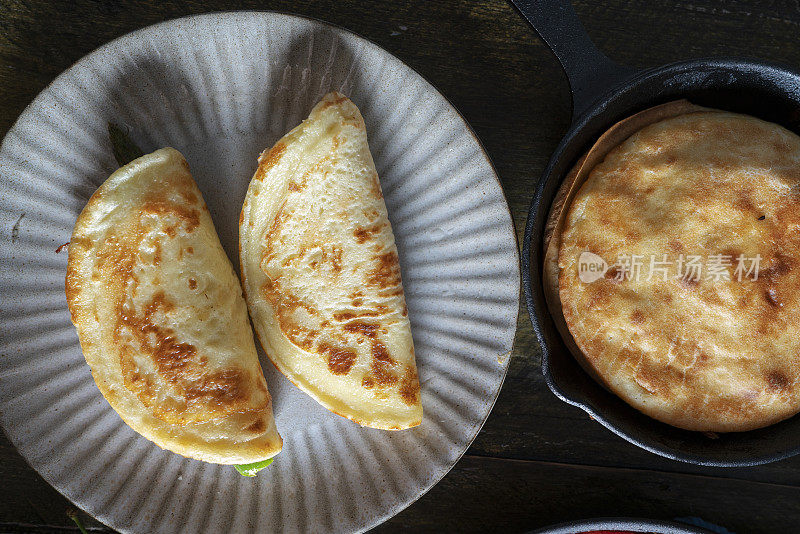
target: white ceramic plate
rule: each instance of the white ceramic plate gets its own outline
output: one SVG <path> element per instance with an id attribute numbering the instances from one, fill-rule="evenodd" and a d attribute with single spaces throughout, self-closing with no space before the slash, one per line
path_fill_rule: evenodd
<path id="1" fill-rule="evenodd" d="M 466 450 L 487 417 L 502 384 L 515 331 L 519 289 L 518 254 L 510 214 L 493 168 L 467 124 L 444 98 L 418 74 L 381 48 L 344 30 L 299 17 L 263 12 L 241 12 L 196 16 L 152 26 L 117 39 L 83 58 L 37 97 L 7 135 L 0 150 L 0 296 L 0 423 L 21 453 L 46 480 L 73 502 L 111 527 L 124 532 L 289 532 L 358 531 L 368 529 L 403 509 L 440 480 Z M 398 245 L 421 382 L 424 420 L 419 428 L 396 433 L 363 428 L 327 411 L 287 381 L 261 353 L 284 449 L 271 466 L 253 479 L 241 477 L 231 468 L 190 460 L 160 449 L 128 428 L 100 395 L 85 364 L 65 303 L 64 286 L 67 252 L 55 249 L 69 239 L 75 219 L 95 189 L 116 169 L 106 128 L 109 120 L 128 127 L 134 140 L 147 151 L 169 145 L 184 153 L 206 200 L 226 251 L 237 266 L 237 217 L 259 153 L 297 124 L 326 92 L 336 89 L 350 96 L 362 111 Z"/>

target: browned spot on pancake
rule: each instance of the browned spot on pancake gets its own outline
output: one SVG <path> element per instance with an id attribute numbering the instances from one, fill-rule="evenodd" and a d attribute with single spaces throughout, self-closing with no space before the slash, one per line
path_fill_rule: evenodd
<path id="1" fill-rule="evenodd" d="M 331 266 L 334 273 L 339 273 L 342 269 L 342 256 L 343 252 L 342 248 L 338 246 L 333 246 L 331 253 Z"/>
<path id="2" fill-rule="evenodd" d="M 363 122 L 355 119 L 353 120 L 345 120 L 341 122 L 342 126 L 351 126 L 355 128 L 362 129 L 366 128 Z"/>
<path id="3" fill-rule="evenodd" d="M 682 243 L 678 240 L 676 239 L 672 239 L 674 240 L 669 241 L 668 245 L 669 249 L 673 252 L 678 252 L 682 251 L 684 247 Z"/>
<path id="4" fill-rule="evenodd" d="M 58 254 L 60 254 L 65 248 L 69 246 L 70 242 L 66 242 L 58 247 L 57 248 L 55 252 Z"/>
<path id="5" fill-rule="evenodd" d="M 166 219 L 174 217 L 178 219 L 179 223 L 169 224 L 165 226 L 164 231 L 168 236 L 173 237 L 177 234 L 177 229 L 180 223 L 183 223 L 185 231 L 189 233 L 199 226 L 199 212 L 186 206 L 181 205 L 170 202 L 164 198 L 153 195 L 143 203 L 141 210 L 142 214 L 155 214 L 162 218 Z"/>
<path id="6" fill-rule="evenodd" d="M 387 348 L 381 343 L 375 341 L 372 345 L 372 357 L 371 366 L 372 378 L 375 384 L 379 386 L 389 386 L 394 384 L 399 380 L 394 370 L 395 362 L 388 353 Z"/>
<path id="7" fill-rule="evenodd" d="M 791 146 L 784 141 L 774 141 L 773 146 L 776 152 L 780 154 L 784 154 L 789 152 L 792 150 Z"/>
<path id="8" fill-rule="evenodd" d="M 351 333 L 357 333 L 365 336 L 371 338 L 375 338 L 379 325 L 374 323 L 355 322 L 351 322 L 344 325 L 344 331 Z"/>
<path id="9" fill-rule="evenodd" d="M 193 290 L 197 288 L 197 283 L 195 279 L 191 278 L 188 280 L 188 284 L 189 288 Z"/>
<path id="10" fill-rule="evenodd" d="M 353 233 L 356 238 L 356 240 L 359 244 L 363 244 L 374 236 L 382 232 L 385 226 L 384 224 L 376 224 L 363 228 L 360 227 L 355 229 Z"/>
<path id="11" fill-rule="evenodd" d="M 372 177 L 371 192 L 374 197 L 378 199 L 384 198 L 381 189 L 379 179 L 377 173 L 374 173 Z"/>
<path id="12" fill-rule="evenodd" d="M 405 300 L 403 302 L 403 306 L 401 314 L 402 316 L 406 317 L 408 314 L 407 306 Z"/>
<path id="13" fill-rule="evenodd" d="M 645 317 L 642 311 L 638 309 L 635 309 L 631 316 L 631 322 L 634 324 L 640 324 L 644 323 Z"/>
<path id="14" fill-rule="evenodd" d="M 154 247 L 155 249 L 153 257 L 153 265 L 158 266 L 160 263 L 162 259 L 162 248 L 161 243 L 160 241 L 156 241 Z"/>
<path id="15" fill-rule="evenodd" d="M 259 166 L 256 175 L 256 179 L 262 181 L 265 175 L 279 160 L 287 148 L 282 142 L 277 142 L 266 155 L 262 153 L 259 159 Z"/>
<path id="16" fill-rule="evenodd" d="M 753 203 L 752 198 L 746 193 L 741 193 L 735 204 L 739 208 L 744 211 L 756 211 L 756 207 Z"/>
<path id="17" fill-rule="evenodd" d="M 588 297 L 587 306 L 588 309 L 599 309 L 605 307 L 608 303 L 612 293 L 608 289 L 601 284 L 592 284 L 587 290 Z"/>
<path id="18" fill-rule="evenodd" d="M 242 209 L 239 214 L 239 221 L 238 223 L 240 227 L 243 223 L 243 220 L 244 214 Z"/>
<path id="19" fill-rule="evenodd" d="M 740 257 L 743 258 L 744 255 L 740 249 L 730 247 L 723 250 L 719 253 L 723 262 L 729 262 L 734 269 L 735 269 Z"/>
<path id="20" fill-rule="evenodd" d="M 356 239 L 359 244 L 366 242 L 370 237 L 370 233 L 365 229 L 360 227 L 355 229 L 353 233 Z"/>
<path id="21" fill-rule="evenodd" d="M 375 257 L 377 264 L 374 270 L 369 273 L 366 282 L 370 286 L 382 289 L 393 287 L 397 287 L 401 285 L 400 271 L 398 257 L 396 252 L 391 251 Z"/>
<path id="22" fill-rule="evenodd" d="M 286 212 L 286 201 L 285 198 L 281 205 L 278 209 L 276 215 L 271 224 L 266 236 L 264 249 L 262 255 L 262 261 L 269 261 L 274 255 L 274 248 L 279 245 L 275 242 L 276 236 L 279 236 L 281 227 L 289 219 L 290 214 Z"/>
<path id="23" fill-rule="evenodd" d="M 179 163 L 187 173 L 188 174 L 190 174 L 190 167 L 188 163 L 184 158 L 180 158 L 180 162 Z"/>
<path id="24" fill-rule="evenodd" d="M 191 189 L 185 188 L 180 190 L 180 193 L 184 200 L 185 200 L 190 204 L 194 204 L 198 202 L 197 196 L 195 194 Z"/>
<path id="25" fill-rule="evenodd" d="M 655 394 L 659 394 L 668 391 L 670 385 L 685 379 L 690 381 L 691 377 L 687 374 L 685 378 L 683 374 L 680 370 L 670 367 L 665 367 L 651 361 L 647 360 L 640 361 L 639 355 L 632 351 L 628 351 L 627 358 L 630 364 L 638 366 L 638 370 L 634 372 L 634 381 L 649 392 Z"/>
<path id="26" fill-rule="evenodd" d="M 376 386 L 383 387 L 390 386 L 398 382 L 398 377 L 394 369 L 396 364 L 395 360 L 390 355 L 386 347 L 377 337 L 378 331 L 385 332 L 378 323 L 369 323 L 358 321 L 354 321 L 344 325 L 344 330 L 351 334 L 357 334 L 363 336 L 368 339 L 371 345 L 371 360 L 370 367 L 371 373 L 365 376 L 362 380 L 362 387 L 371 388 Z"/>
<path id="27" fill-rule="evenodd" d="M 159 310 L 163 310 L 165 312 L 169 312 L 174 309 L 174 305 L 166 297 L 165 293 L 163 291 L 159 291 L 154 294 L 150 302 L 145 307 L 145 317 L 148 321 L 154 313 Z"/>
<path id="28" fill-rule="evenodd" d="M 399 394 L 402 400 L 408 405 L 414 405 L 419 403 L 419 397 L 420 389 L 417 372 L 413 367 L 408 366 L 401 381 L 399 389 Z"/>
<path id="29" fill-rule="evenodd" d="M 766 378 L 768 389 L 775 390 L 784 390 L 788 388 L 790 384 L 790 380 L 783 372 L 779 371 L 773 371 L 767 374 Z"/>
<path id="30" fill-rule="evenodd" d="M 221 408 L 226 414 L 235 411 L 242 411 L 246 408 L 249 386 L 249 376 L 239 368 L 232 368 L 214 372 L 196 379 L 190 380 L 186 388 L 186 397 L 190 404 L 197 402 L 207 407 L 214 406 Z"/>
<path id="31" fill-rule="evenodd" d="M 280 288 L 280 281 L 267 279 L 261 289 L 262 294 L 272 307 L 281 330 L 293 344 L 307 351 L 311 351 L 320 332 L 302 325 L 292 318 L 295 311 L 302 308 L 310 317 L 318 316 L 317 310 L 305 302 L 290 294 L 284 294 Z"/>
<path id="32" fill-rule="evenodd" d="M 337 245 L 327 245 L 320 243 L 309 243 L 306 249 L 301 250 L 298 258 L 305 258 L 310 251 L 318 249 L 322 252 L 319 260 L 314 259 L 309 262 L 309 266 L 315 269 L 320 269 L 320 263 L 329 267 L 331 273 L 338 275 L 342 269 L 342 256 L 343 252 L 341 247 Z M 288 258 L 281 264 L 284 266 L 288 265 L 290 261 L 295 261 L 295 258 Z"/>
<path id="33" fill-rule="evenodd" d="M 245 429 L 246 431 L 251 432 L 255 434 L 263 434 L 266 430 L 266 424 L 263 419 L 258 419 L 247 427 Z"/>
<path id="34" fill-rule="evenodd" d="M 289 181 L 287 186 L 289 191 L 296 192 L 300 192 L 303 188 L 302 186 L 293 181 Z"/>
<path id="35" fill-rule="evenodd" d="M 630 228 L 625 230 L 625 234 L 628 240 L 632 242 L 639 241 L 642 237 L 641 233 L 637 230 L 633 228 Z"/>
<path id="36" fill-rule="evenodd" d="M 610 281 L 617 283 L 622 282 L 622 272 L 619 267 L 615 266 L 611 266 L 604 274 L 604 278 Z"/>
<path id="37" fill-rule="evenodd" d="M 319 107 L 319 111 L 324 110 L 332 106 L 340 104 L 347 101 L 347 97 L 341 94 L 337 93 L 335 97 L 330 99 L 326 101 Z"/>
<path id="38" fill-rule="evenodd" d="M 356 354 L 354 350 L 344 347 L 338 347 L 325 343 L 320 343 L 319 348 L 320 352 L 327 356 L 329 370 L 336 375 L 344 375 L 348 373 L 355 362 Z"/>
<path id="39" fill-rule="evenodd" d="M 669 288 L 662 285 L 658 285 L 654 290 L 656 298 L 660 301 L 666 303 L 670 303 L 673 301 L 673 297 L 672 292 Z"/>
<path id="40" fill-rule="evenodd" d="M 192 254 L 194 252 L 193 247 L 190 246 L 186 248 L 186 252 L 190 254 Z"/>
<path id="41" fill-rule="evenodd" d="M 772 287 L 768 287 L 764 292 L 764 296 L 767 302 L 771 305 L 778 308 L 783 307 L 783 303 L 779 299 L 776 290 Z"/>
<path id="42" fill-rule="evenodd" d="M 359 291 L 355 291 L 348 297 L 353 300 L 352 301 L 352 305 L 355 307 L 359 307 L 363 305 L 364 301 L 363 300 L 364 295 L 363 292 Z"/>
<path id="43" fill-rule="evenodd" d="M 790 272 L 792 267 L 793 261 L 791 258 L 781 255 L 776 255 L 771 261 L 769 265 L 765 268 L 760 270 L 758 276 L 759 279 L 764 279 L 768 281 L 774 281 Z"/>
<path id="44" fill-rule="evenodd" d="M 289 185 L 289 190 L 294 192 L 303 190 L 307 185 L 313 174 L 318 173 L 322 173 L 326 178 L 329 172 L 329 168 L 334 161 L 335 163 L 335 158 L 329 156 L 325 156 L 307 169 L 300 178 L 300 181 Z M 338 138 L 333 138 L 333 146 L 331 150 L 335 150 L 339 142 Z"/>
<path id="45" fill-rule="evenodd" d="M 723 300 L 722 295 L 717 289 L 716 284 L 707 284 L 704 286 L 700 286 L 699 290 L 701 297 L 706 303 L 721 306 L 725 306 L 726 302 Z"/>

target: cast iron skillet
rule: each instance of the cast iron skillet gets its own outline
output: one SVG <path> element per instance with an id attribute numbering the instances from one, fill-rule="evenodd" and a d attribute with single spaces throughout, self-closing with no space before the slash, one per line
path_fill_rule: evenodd
<path id="1" fill-rule="evenodd" d="M 709 466 L 749 466 L 780 460 L 800 453 L 800 415 L 763 429 L 741 433 L 722 434 L 717 437 L 678 429 L 645 416 L 600 386 L 583 371 L 563 343 L 548 312 L 542 286 L 542 237 L 548 212 L 561 181 L 574 163 L 600 134 L 617 121 L 649 107 L 684 97 L 696 104 L 749 114 L 783 125 L 796 133 L 800 132 L 800 75 L 783 67 L 755 60 L 731 58 L 691 60 L 639 71 L 615 64 L 592 44 L 568 0 L 510 0 L 555 54 L 565 71 L 572 91 L 573 117 L 568 131 L 556 149 L 539 182 L 529 211 L 522 254 L 524 291 L 531 320 L 542 351 L 542 368 L 548 387 L 563 401 L 581 408 L 606 427 L 623 438 L 651 452 L 680 461 Z"/>

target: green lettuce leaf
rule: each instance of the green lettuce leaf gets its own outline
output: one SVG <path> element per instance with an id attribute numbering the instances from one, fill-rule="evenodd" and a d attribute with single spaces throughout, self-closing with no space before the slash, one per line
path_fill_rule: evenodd
<path id="1" fill-rule="evenodd" d="M 113 154 L 119 165 L 123 166 L 145 154 L 130 138 L 121 128 L 111 123 L 108 123 L 109 136 L 111 141 Z"/>
<path id="2" fill-rule="evenodd" d="M 273 462 L 273 458 L 271 458 L 266 460 L 258 462 L 247 464 L 235 465 L 236 470 L 243 476 L 252 477 L 256 476 L 257 473 L 268 466 Z"/>

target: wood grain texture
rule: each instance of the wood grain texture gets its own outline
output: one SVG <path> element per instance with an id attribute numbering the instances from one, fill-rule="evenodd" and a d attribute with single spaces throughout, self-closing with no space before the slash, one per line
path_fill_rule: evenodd
<path id="1" fill-rule="evenodd" d="M 712 524 L 723 524 L 730 532 L 776 534 L 798 531 L 788 527 L 786 514 L 775 511 L 795 508 L 798 495 L 796 487 L 756 483 L 698 475 L 683 475 L 666 472 L 580 466 L 553 462 L 525 461 L 465 456 L 454 470 L 424 498 L 376 530 L 387 532 L 432 532 L 441 531 L 473 533 L 493 531 L 526 533 L 531 528 L 578 519 L 615 515 L 645 517 L 664 520 L 702 519 Z M 770 505 L 765 507 L 761 495 L 769 494 Z M 445 508 L 453 513 L 442 513 Z"/>
<path id="2" fill-rule="evenodd" d="M 89 1 L 7 0 L 0 5 L 0 132 L 5 133 L 27 104 L 60 72 L 101 44 L 143 26 L 192 13 L 231 9 L 273 9 L 307 15 L 343 26 L 379 44 L 420 72 L 450 99 L 472 125 L 492 159 L 502 180 L 521 241 L 532 190 L 568 123 L 570 107 L 567 84 L 555 58 L 503 0 L 376 1 L 352 0 L 247 0 Z M 682 464 L 651 455 L 614 436 L 583 413 L 558 401 L 548 390 L 540 373 L 540 354 L 523 307 L 508 377 L 490 418 L 466 456 L 438 486 L 376 531 L 523 531 L 558 521 L 595 516 L 632 515 L 659 518 L 699 517 L 738 533 L 795 533 L 800 516 L 800 457 L 756 468 L 714 469 Z M 601 2 L 579 0 L 574 5 L 593 40 L 614 60 L 641 68 L 694 57 L 728 55 L 760 58 L 800 68 L 800 5 L 746 0 L 722 3 L 712 0 L 612 0 Z M 6 482 L 0 491 L 0 532 L 75 532 L 63 512 L 70 504 L 29 468 L 5 438 L 0 437 L 0 475 Z M 108 530 L 84 516 L 87 524 L 104 532 Z"/>

